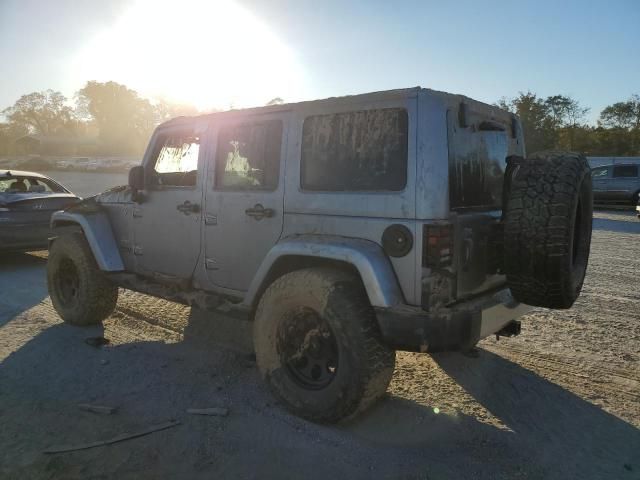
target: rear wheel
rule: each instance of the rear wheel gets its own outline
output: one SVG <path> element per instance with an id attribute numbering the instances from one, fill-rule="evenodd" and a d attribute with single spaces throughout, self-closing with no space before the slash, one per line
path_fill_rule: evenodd
<path id="1" fill-rule="evenodd" d="M 97 324 L 110 315 L 113 311 L 117 302 L 118 290 L 117 286 L 110 282 L 98 267 L 91 251 L 82 233 L 68 233 L 62 235 L 54 240 L 50 248 L 47 266 L 48 289 L 54 307 L 63 320 L 67 323 L 84 326 Z"/>
<path id="2" fill-rule="evenodd" d="M 590 168 L 584 155 L 567 152 L 541 152 L 510 166 L 510 185 L 506 193 L 505 234 L 505 268 L 508 284 L 515 298 L 529 305 L 560 309 L 570 308 L 581 291 L 587 267 L 591 240 L 593 200 Z"/>
<path id="3" fill-rule="evenodd" d="M 266 291 L 261 299 L 256 312 L 254 330 L 254 341 L 258 366 L 262 375 L 276 396 L 293 413 L 313 421 L 332 422 L 354 416 L 368 407 L 384 394 L 391 379 L 395 363 L 395 351 L 382 343 L 375 316 L 359 279 L 350 274 L 330 269 L 305 269 L 286 274 L 275 281 Z"/>

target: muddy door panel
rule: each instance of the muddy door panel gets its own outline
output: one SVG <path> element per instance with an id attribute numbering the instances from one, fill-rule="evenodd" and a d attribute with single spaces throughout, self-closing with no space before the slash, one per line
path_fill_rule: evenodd
<path id="1" fill-rule="evenodd" d="M 155 277 L 162 281 L 183 281 L 192 277 L 200 251 L 200 237 L 202 213 L 202 175 L 197 167 L 205 162 L 200 154 L 200 138 L 203 134 L 191 128 L 175 128 L 157 132 L 153 139 L 154 145 L 145 164 L 145 182 L 147 186 L 140 203 L 134 205 L 132 215 L 133 219 L 134 237 L 133 253 L 136 260 L 136 271 L 145 276 Z"/>
<path id="2" fill-rule="evenodd" d="M 209 281 L 216 286 L 236 290 L 245 291 L 266 255 L 280 237 L 283 223 L 283 184 L 282 177 L 286 140 L 286 114 L 261 115 L 259 119 L 246 118 L 217 124 L 213 127 L 215 142 L 214 166 L 210 171 L 206 192 L 205 219 L 205 265 Z"/>

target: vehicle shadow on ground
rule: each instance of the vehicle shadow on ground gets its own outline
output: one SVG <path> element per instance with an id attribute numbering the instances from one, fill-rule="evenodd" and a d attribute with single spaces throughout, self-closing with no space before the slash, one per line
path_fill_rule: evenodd
<path id="1" fill-rule="evenodd" d="M 0 253 L 0 327 L 7 322 L 17 314 L 28 309 L 42 301 L 48 295 L 45 274 L 46 258 L 24 253 Z"/>
<path id="2" fill-rule="evenodd" d="M 450 353 L 434 356 L 441 368 L 510 429 L 500 429 L 463 414 L 435 414 L 433 408 L 391 395 L 357 420 L 338 426 L 315 425 L 290 415 L 274 401 L 261 381 L 250 355 L 219 347 L 218 342 L 234 342 L 218 333 L 234 328 L 210 315 L 208 326 L 199 311 L 194 326 L 186 328 L 183 342 L 137 341 L 99 348 L 88 346 L 84 340 L 105 333 L 102 327 L 76 328 L 61 324 L 50 326 L 0 363 L 0 415 L 4 427 L 0 431 L 0 474 L 25 478 L 84 478 L 94 475 L 128 475 L 132 477 L 237 478 L 343 478 L 634 478 L 640 469 L 635 454 L 640 450 L 640 432 L 630 425 L 514 363 L 482 350 L 477 360 Z M 135 431 L 172 418 L 181 421 L 180 426 L 139 439 L 98 448 L 53 456 L 42 455 L 42 449 L 55 445 L 84 443 Z M 185 409 L 221 406 L 231 409 L 228 418 L 188 416 Z M 76 404 L 85 402 L 119 407 L 116 415 L 102 416 L 77 410 Z"/>
<path id="3" fill-rule="evenodd" d="M 640 430 L 529 370 L 486 350 L 480 350 L 479 358 L 473 359 L 454 354 L 441 354 L 433 356 L 438 365 L 483 406 L 513 431 L 512 442 L 524 450 L 535 464 L 544 465 L 555 464 L 553 471 L 554 476 L 564 471 L 566 478 L 637 478 L 640 473 Z"/>
<path id="4" fill-rule="evenodd" d="M 437 354 L 432 357 L 443 371 L 504 425 L 506 429 L 493 428 L 466 415 L 449 415 L 448 421 L 443 421 L 444 414 L 434 415 L 429 409 L 397 397 L 389 397 L 361 419 L 353 423 L 350 429 L 358 435 L 379 443 L 402 446 L 403 450 L 412 449 L 422 450 L 427 457 L 445 458 L 457 463 L 464 456 L 472 469 L 466 471 L 468 476 L 475 466 L 500 477 L 551 478 L 639 478 L 640 430 L 529 370 L 517 364 L 485 350 L 479 350 L 479 358 L 469 358 L 456 353 Z M 453 446 L 457 449 L 457 454 L 448 450 Z M 445 476 L 456 472 L 444 471 Z"/>
<path id="5" fill-rule="evenodd" d="M 109 333 L 101 327 L 78 328 L 57 323 L 45 330 L 0 362 L 0 477 L 7 478 L 266 478 L 352 479 L 389 478 L 464 478 L 477 471 L 473 478 L 512 478 L 514 456 L 491 453 L 496 445 L 508 447 L 500 437 L 509 434 L 465 416 L 435 415 L 432 410 L 409 401 L 391 398 L 384 401 L 377 411 L 350 425 L 334 426 L 316 425 L 291 415 L 276 403 L 261 381 L 250 355 L 234 352 L 209 344 L 215 333 L 203 338 L 201 326 L 198 335 L 188 335 L 182 342 L 138 341 L 98 348 L 87 345 L 85 339 Z M 83 444 L 141 430 L 174 418 L 182 423 L 175 428 L 109 446 L 56 455 L 43 455 L 42 450 L 55 446 Z M 186 408 L 228 407 L 227 417 L 205 417 L 185 414 Z M 114 415 L 97 415 L 77 409 L 79 402 L 118 407 Z M 397 436 L 384 439 L 392 418 L 397 427 L 415 425 L 400 443 Z M 470 445 L 478 435 L 497 440 Z M 488 454 L 494 458 L 494 465 L 483 465 Z M 209 327 L 216 331 L 215 319 Z M 413 434 L 413 444 L 405 440 Z M 365 427 L 371 435 L 362 434 Z"/>

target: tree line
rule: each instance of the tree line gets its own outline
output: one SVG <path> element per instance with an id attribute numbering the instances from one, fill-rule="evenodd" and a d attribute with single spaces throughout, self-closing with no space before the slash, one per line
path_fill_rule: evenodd
<path id="1" fill-rule="evenodd" d="M 91 148 L 91 153 L 110 155 L 124 154 L 139 155 L 143 152 L 154 128 L 163 121 L 181 115 L 192 115 L 198 113 L 195 107 L 175 104 L 162 100 L 152 102 L 126 86 L 115 82 L 104 82 L 90 81 L 74 95 L 73 102 L 59 92 L 51 90 L 30 93 L 22 96 L 12 106 L 1 111 L 7 121 L 0 123 L 0 155 L 18 153 L 21 149 L 15 145 L 16 140 L 28 134 L 65 140 L 94 139 L 95 143 Z"/>
<path id="2" fill-rule="evenodd" d="M 50 90 L 23 95 L 11 106 L 1 111 L 7 121 L 0 122 L 0 155 L 17 154 L 16 140 L 27 135 L 35 135 L 68 139 L 95 139 L 92 153 L 108 155 L 122 154 L 141 155 L 154 128 L 161 122 L 179 115 L 192 115 L 199 112 L 193 106 L 177 105 L 163 100 L 152 102 L 126 86 L 112 81 L 106 82 L 89 81 L 71 100 L 59 92 Z M 590 110 L 568 95 L 556 95 L 543 98 L 529 91 L 514 98 L 502 98 L 495 105 L 517 114 L 522 122 L 527 150 L 531 152 L 549 149 L 580 151 L 590 156 L 640 156 L 640 95 L 632 95 L 629 99 L 612 104 L 602 110 L 595 126 L 587 123 L 586 117 Z M 267 104 L 282 103 L 282 99 L 276 98 Z"/>
<path id="3" fill-rule="evenodd" d="M 590 109 L 581 105 L 578 101 L 569 96 L 557 95 L 542 98 L 531 92 L 521 93 L 516 97 L 510 99 L 502 98 L 496 105 L 518 115 L 522 122 L 526 147 L 528 152 L 552 149 L 566 150 L 582 152 L 588 156 L 640 156 L 640 95 L 634 94 L 628 99 L 605 107 L 600 113 L 595 126 L 587 123 L 585 119 Z"/>

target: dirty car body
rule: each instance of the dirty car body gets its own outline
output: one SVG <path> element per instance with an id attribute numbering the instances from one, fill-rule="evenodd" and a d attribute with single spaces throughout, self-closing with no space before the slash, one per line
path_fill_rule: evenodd
<path id="1" fill-rule="evenodd" d="M 50 230 L 50 222 L 52 213 L 67 207 L 77 202 L 81 199 L 53 180 L 37 172 L 11 171 L 0 171 L 0 251 L 22 251 L 42 249 L 47 249 Z"/>
<path id="2" fill-rule="evenodd" d="M 131 169 L 128 186 L 116 188 L 52 216 L 52 228 L 61 234 L 52 240 L 47 270 L 52 303 L 66 322 L 77 325 L 97 324 L 115 309 L 119 286 L 252 320 L 257 368 L 287 409 L 312 421 L 333 422 L 356 415 L 383 395 L 392 377 L 396 350 L 427 352 L 469 350 L 487 335 L 517 336 L 521 328 L 518 320 L 532 305 L 568 309 L 581 291 L 589 253 L 592 211 L 591 177 L 586 157 L 572 152 L 547 152 L 526 158 L 520 122 L 513 114 L 468 98 L 420 88 L 414 88 L 173 119 L 156 128 L 141 165 Z"/>
<path id="3" fill-rule="evenodd" d="M 512 114 L 459 96 L 419 88 L 177 119 L 157 128 L 141 166 L 145 184 L 140 193 L 127 189 L 96 196 L 96 212 L 55 214 L 53 227 L 76 221 L 86 233 L 101 268 L 115 274 L 130 274 L 175 289 L 177 285 L 186 294 L 198 291 L 218 297 L 232 311 L 250 314 L 266 284 L 277 273 L 324 261 L 355 268 L 375 309 L 385 338 L 400 349 L 435 351 L 470 347 L 482 337 L 498 331 L 528 310 L 510 297 L 504 278 L 486 260 L 491 255 L 491 227 L 499 220 L 505 157 L 524 153 L 521 130 Z M 387 255 L 382 236 L 410 235 L 413 246 L 404 255 Z M 426 244 L 430 234 L 450 243 L 443 246 L 451 250 L 442 257 Z M 119 275 L 135 286 L 137 282 L 131 275 Z"/>
<path id="4" fill-rule="evenodd" d="M 153 136 L 143 162 L 144 189 L 133 194 L 130 189 L 108 192 L 95 198 L 96 214 L 59 213 L 53 218 L 53 227 L 76 221 L 85 230 L 102 270 L 128 274 L 172 288 L 179 286 L 185 294 L 196 290 L 220 297 L 227 308 L 250 315 L 261 292 L 276 272 L 324 261 L 350 266 L 359 273 L 388 342 L 405 349 L 431 351 L 468 347 L 487 335 L 496 332 L 528 310 L 510 297 L 503 275 L 486 270 L 491 261 L 491 228 L 499 218 L 506 156 L 525 153 L 521 133 L 513 115 L 466 98 L 419 88 L 224 113 L 192 118 L 179 118 L 160 126 Z M 387 255 L 382 241 L 386 230 L 391 238 L 397 230 L 411 236 L 413 247 L 404 255 Z M 441 259 L 424 243 L 440 227 L 450 253 Z M 129 275 L 124 275 L 131 286 L 138 282 Z M 180 154 L 181 164 L 170 165 Z M 460 125 L 460 114 L 469 125 Z"/>

